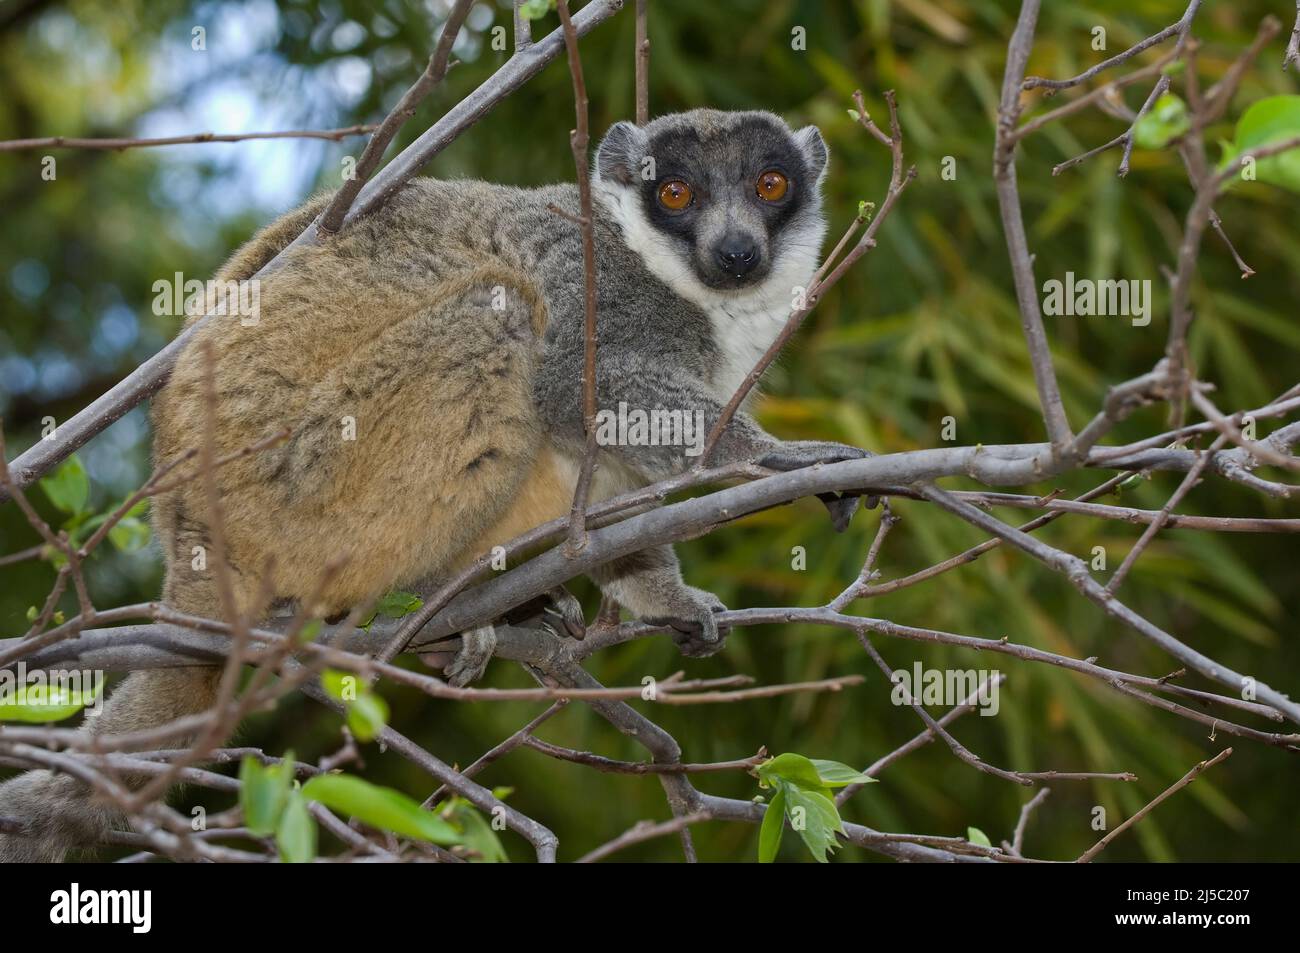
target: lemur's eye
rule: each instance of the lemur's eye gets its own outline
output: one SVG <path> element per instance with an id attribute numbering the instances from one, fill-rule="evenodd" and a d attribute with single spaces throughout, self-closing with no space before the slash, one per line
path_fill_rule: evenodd
<path id="1" fill-rule="evenodd" d="M 777 201 L 784 197 L 788 189 L 789 183 L 786 176 L 776 170 L 770 170 L 760 175 L 756 183 L 756 191 L 759 197 L 767 201 Z"/>
<path id="2" fill-rule="evenodd" d="M 657 192 L 660 203 L 666 208 L 675 211 L 681 210 L 690 205 L 693 199 L 693 193 L 688 184 L 680 180 L 671 180 L 662 184 Z"/>

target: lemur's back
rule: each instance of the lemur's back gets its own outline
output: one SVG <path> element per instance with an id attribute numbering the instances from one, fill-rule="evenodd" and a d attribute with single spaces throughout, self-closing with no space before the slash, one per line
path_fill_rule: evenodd
<path id="1" fill-rule="evenodd" d="M 231 461 L 219 470 L 228 550 L 246 602 L 269 572 L 276 597 L 315 597 L 322 567 L 335 554 L 348 557 L 318 596 L 326 611 L 340 611 L 398 584 L 453 566 L 501 516 L 541 447 L 542 435 L 532 404 L 532 379 L 546 315 L 541 296 L 523 270 L 530 210 L 545 215 L 545 194 L 470 182 L 419 181 L 396 196 L 385 209 L 321 244 L 291 251 L 284 266 L 261 281 L 257 321 L 221 316 L 202 327 L 154 403 L 155 457 L 160 464 L 199 444 L 208 407 L 202 386 L 208 348 L 213 358 L 217 457 L 229 456 L 286 428 L 291 435 L 274 447 Z M 169 563 L 164 600 L 193 612 L 215 612 L 211 570 L 194 570 L 195 547 L 210 547 L 208 504 L 199 480 L 156 499 L 154 520 Z M 321 198 L 266 229 L 232 259 L 219 278 L 241 281 L 288 242 L 320 209 Z"/>

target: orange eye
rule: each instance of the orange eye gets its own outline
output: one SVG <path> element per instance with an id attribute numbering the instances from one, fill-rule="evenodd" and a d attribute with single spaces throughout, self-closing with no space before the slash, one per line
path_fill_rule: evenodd
<path id="1" fill-rule="evenodd" d="M 787 192 L 789 184 L 787 177 L 778 171 L 770 170 L 760 175 L 756 183 L 756 191 L 759 197 L 767 201 L 779 201 Z"/>
<path id="2" fill-rule="evenodd" d="M 662 184 L 657 192 L 660 203 L 666 208 L 675 211 L 681 210 L 690 205 L 693 200 L 693 193 L 691 189 L 683 180 L 671 180 Z"/>

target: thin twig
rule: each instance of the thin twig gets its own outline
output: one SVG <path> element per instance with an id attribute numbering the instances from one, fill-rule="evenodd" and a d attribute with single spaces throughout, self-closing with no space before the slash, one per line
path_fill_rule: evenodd
<path id="1" fill-rule="evenodd" d="M 1188 785 L 1205 770 L 1218 764 L 1232 754 L 1233 748 L 1226 748 L 1211 759 L 1198 763 L 1178 781 L 1172 785 L 1145 806 L 1106 835 L 1077 859 L 1079 863 L 1089 863 L 1121 833 L 1142 819 L 1167 798 Z"/>
<path id="2" fill-rule="evenodd" d="M 1284 55 L 1283 70 L 1288 69 L 1291 64 L 1300 62 L 1300 0 L 1297 0 L 1297 17 Z"/>
<path id="3" fill-rule="evenodd" d="M 1033 813 L 1051 793 L 1051 788 L 1043 788 L 1028 802 L 1023 806 L 1013 834 L 1013 838 L 1010 848 L 1010 853 L 1019 856 L 1023 856 L 1023 842 L 1028 823 Z"/>
<path id="4" fill-rule="evenodd" d="M 250 140 L 287 139 L 314 139 L 338 141 L 348 137 L 367 134 L 379 127 L 375 125 L 355 125 L 349 127 L 327 130 L 308 130 L 219 134 L 210 132 L 166 137 L 140 138 L 84 138 L 60 136 L 0 141 L 0 152 L 65 148 L 71 149 L 119 151 L 134 148 L 187 144 L 240 142 Z"/>
<path id="5" fill-rule="evenodd" d="M 1072 431 L 1062 401 L 1043 321 L 1021 207 L 1015 170 L 1016 132 L 1022 107 L 1020 97 L 1026 66 L 1032 46 L 1040 5 L 1039 0 L 1024 0 L 1009 47 L 999 103 L 994 154 L 994 174 L 1000 211 L 1009 252 L 1018 304 L 1043 418 L 1054 454 L 1063 452 L 1072 439 Z"/>
<path id="6" fill-rule="evenodd" d="M 709 820 L 713 816 L 706 811 L 700 811 L 677 817 L 669 821 L 655 823 L 647 821 L 639 822 L 619 837 L 596 848 L 579 858 L 575 863 L 594 863 L 630 846 L 649 840 L 679 832 L 694 824 Z"/>
<path id="7" fill-rule="evenodd" d="M 401 128 L 414 113 L 417 107 L 442 80 L 447 71 L 452 46 L 474 0 L 456 0 L 456 4 L 448 14 L 435 50 L 422 74 L 404 94 L 372 135 L 354 169 L 351 177 L 344 182 L 320 217 L 317 223 L 317 233 L 326 236 L 337 233 L 342 226 L 346 215 L 363 187 L 377 169 L 388 146 Z"/>
<path id="8" fill-rule="evenodd" d="M 589 165 L 588 98 L 578 45 L 578 37 L 569 13 L 567 0 L 557 0 L 557 10 L 561 20 L 574 96 L 576 124 L 569 137 L 576 173 L 583 254 L 584 292 L 583 421 L 585 438 L 584 454 L 571 505 L 566 553 L 575 554 L 586 544 L 586 512 L 596 455 L 597 327 L 597 265 Z"/>
<path id="9" fill-rule="evenodd" d="M 636 0 L 635 17 L 635 52 L 636 124 L 644 126 L 649 120 L 649 77 L 650 41 L 648 30 L 648 10 L 649 0 Z"/>

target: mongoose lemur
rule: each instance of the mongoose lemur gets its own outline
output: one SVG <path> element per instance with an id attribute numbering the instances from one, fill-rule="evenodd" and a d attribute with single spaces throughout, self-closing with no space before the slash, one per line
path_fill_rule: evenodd
<path id="1" fill-rule="evenodd" d="M 218 317 L 201 326 L 152 406 L 155 461 L 161 465 L 201 443 L 206 420 L 204 341 L 214 359 L 216 455 L 223 458 L 288 427 L 288 439 L 218 469 L 228 558 L 240 612 L 263 612 L 268 578 L 279 601 L 314 599 L 322 614 L 339 613 L 392 589 L 443 576 L 539 523 L 568 513 L 583 452 L 584 270 L 580 227 L 548 206 L 578 214 L 576 185 L 523 189 L 480 182 L 416 179 L 335 237 L 291 251 L 286 264 L 261 281 L 258 321 Z M 599 408 L 681 411 L 709 427 L 780 330 L 815 270 L 825 229 L 819 191 L 829 151 L 815 126 L 794 131 L 772 113 L 697 110 L 610 128 L 598 149 L 592 176 L 597 251 L 599 345 L 596 389 Z M 33 770 L 0 785 L 0 813 L 26 825 L 22 834 L 0 834 L 0 860 L 59 860 L 72 846 L 97 844 L 116 818 L 73 777 Z M 638 617 L 674 623 L 685 651 L 704 655 L 720 646 L 716 598 L 683 582 L 673 549 L 662 545 L 615 562 L 593 575 L 601 590 Z M 195 557 L 212 543 L 203 480 L 192 480 L 155 499 L 152 519 L 166 559 L 163 602 L 196 616 L 221 617 L 211 564 Z M 210 706 L 219 671 L 198 667 L 138 672 L 123 680 L 90 730 L 112 735 L 149 728 Z M 750 460 L 779 470 L 860 457 L 863 451 L 835 443 L 778 440 L 742 411 L 731 421 L 709 462 Z M 593 500 L 683 472 L 696 461 L 688 447 L 656 440 L 601 446 Z M 217 280 L 247 280 L 320 214 L 329 196 L 321 196 L 266 228 L 232 257 Z M 446 674 L 459 685 L 480 676 L 493 646 L 489 627 L 468 634 Z M 342 553 L 347 559 L 321 589 L 321 567 Z"/>

